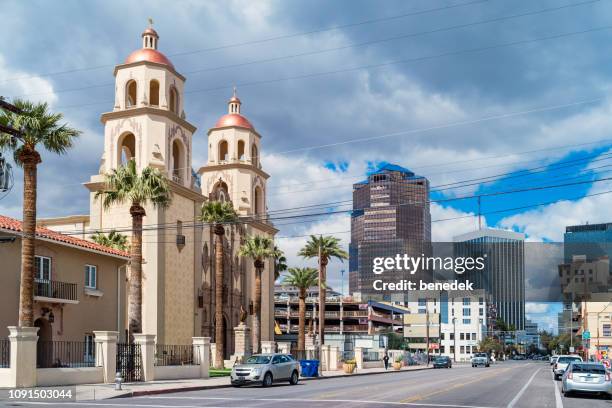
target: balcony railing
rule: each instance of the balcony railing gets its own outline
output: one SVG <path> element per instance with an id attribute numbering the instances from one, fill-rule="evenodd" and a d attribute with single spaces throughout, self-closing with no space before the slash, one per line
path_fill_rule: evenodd
<path id="1" fill-rule="evenodd" d="M 34 283 L 34 297 L 42 297 L 50 299 L 54 299 L 73 302 L 77 302 L 77 284 L 50 280 L 44 280 L 36 279 Z"/>

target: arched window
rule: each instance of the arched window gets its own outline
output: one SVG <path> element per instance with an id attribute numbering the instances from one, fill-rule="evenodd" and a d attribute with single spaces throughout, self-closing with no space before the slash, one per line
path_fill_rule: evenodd
<path id="1" fill-rule="evenodd" d="M 253 144 L 251 150 L 251 160 L 253 165 L 258 166 L 259 160 L 258 154 L 258 150 L 255 144 Z"/>
<path id="2" fill-rule="evenodd" d="M 221 161 L 227 161 L 228 159 L 228 145 L 227 141 L 224 140 L 219 143 L 219 151 L 218 160 Z"/>
<path id="3" fill-rule="evenodd" d="M 136 106 L 137 102 L 137 84 L 135 80 L 131 80 L 127 83 L 126 88 L 126 107 L 132 107 Z"/>
<path id="4" fill-rule="evenodd" d="M 242 161 L 245 159 L 245 145 L 244 141 L 240 140 L 238 142 L 238 159 Z"/>
<path id="5" fill-rule="evenodd" d="M 135 142 L 135 138 L 134 134 L 130 133 L 126 133 L 120 137 L 118 145 L 119 146 L 118 153 L 118 164 L 123 165 L 132 159 L 136 159 Z"/>
<path id="6" fill-rule="evenodd" d="M 174 140 L 172 147 L 172 170 L 173 168 L 172 175 L 173 181 L 180 183 L 182 182 L 182 174 L 184 174 L 185 161 L 184 160 L 184 151 L 182 143 L 178 140 Z"/>
<path id="7" fill-rule="evenodd" d="M 170 89 L 169 96 L 169 109 L 173 112 L 177 114 L 178 114 L 179 106 L 179 101 L 178 94 L 176 89 L 173 85 Z"/>
<path id="8" fill-rule="evenodd" d="M 159 92 L 160 88 L 159 83 L 157 80 L 152 80 L 150 81 L 149 94 L 149 101 L 150 105 L 155 106 L 159 106 Z"/>
<path id="9" fill-rule="evenodd" d="M 254 214 L 259 215 L 263 213 L 263 195 L 261 187 L 257 186 L 256 188 L 255 186 L 254 197 Z"/>

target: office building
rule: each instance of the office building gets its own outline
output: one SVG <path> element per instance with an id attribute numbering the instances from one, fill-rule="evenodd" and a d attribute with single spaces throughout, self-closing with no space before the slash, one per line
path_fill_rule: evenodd
<path id="1" fill-rule="evenodd" d="M 486 257 L 485 269 L 481 271 L 476 270 L 468 271 L 463 275 L 464 279 L 474 283 L 474 289 L 483 289 L 487 297 L 495 307 L 498 319 L 502 319 L 508 326 L 512 326 L 517 330 L 523 330 L 525 321 L 525 273 L 524 234 L 511 231 L 495 229 L 480 229 L 454 238 L 454 257 Z"/>
<path id="2" fill-rule="evenodd" d="M 429 205 L 429 183 L 427 179 L 397 165 L 385 164 L 369 175 L 367 179 L 353 185 L 353 211 L 351 217 L 351 242 L 349 248 L 350 257 L 349 264 L 349 293 L 359 292 L 362 297 L 378 300 L 402 301 L 401 297 L 397 299 L 373 289 L 373 281 L 382 277 L 372 272 L 373 257 L 394 257 L 397 253 L 415 257 L 430 253 L 431 229 L 431 219 Z M 395 281 L 416 277 L 403 270 L 387 270 L 382 278 L 386 281 Z"/>

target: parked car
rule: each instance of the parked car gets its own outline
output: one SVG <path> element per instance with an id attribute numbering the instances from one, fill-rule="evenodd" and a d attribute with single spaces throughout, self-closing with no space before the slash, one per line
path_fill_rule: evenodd
<path id="1" fill-rule="evenodd" d="M 433 364 L 433 368 L 452 368 L 452 362 L 449 356 L 439 356 L 434 359 Z"/>
<path id="2" fill-rule="evenodd" d="M 472 367 L 476 367 L 481 365 L 486 367 L 490 367 L 490 362 L 489 357 L 487 353 L 479 352 L 480 353 L 475 353 L 471 361 Z"/>
<path id="3" fill-rule="evenodd" d="M 553 366 L 556 362 L 558 358 L 558 355 L 555 355 L 550 357 L 550 365 Z"/>
<path id="4" fill-rule="evenodd" d="M 231 375 L 231 385 L 238 386 L 250 384 L 260 384 L 264 387 L 270 386 L 273 382 L 288 381 L 292 385 L 297 385 L 299 378 L 299 362 L 295 360 L 292 356 L 285 354 L 273 354 L 257 354 L 248 358 L 245 363 L 236 365 L 232 368 Z"/>
<path id="5" fill-rule="evenodd" d="M 562 377 L 562 393 L 566 396 L 574 392 L 597 393 L 612 397 L 612 381 L 610 373 L 602 363 L 584 363 L 583 362 L 571 362 Z"/>
<path id="6" fill-rule="evenodd" d="M 553 366 L 553 371 L 555 380 L 559 380 L 564 373 L 569 364 L 573 362 L 581 362 L 583 361 L 581 357 L 577 355 L 560 355 L 557 360 Z"/>

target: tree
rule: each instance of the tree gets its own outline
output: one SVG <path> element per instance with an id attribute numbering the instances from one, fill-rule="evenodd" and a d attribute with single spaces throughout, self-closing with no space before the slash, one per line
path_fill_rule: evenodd
<path id="1" fill-rule="evenodd" d="M 98 232 L 91 237 L 92 240 L 98 244 L 113 248 L 124 251 L 127 251 L 128 247 L 128 240 L 127 236 L 119 233 L 115 230 L 111 230 L 107 235 L 101 232 Z"/>
<path id="2" fill-rule="evenodd" d="M 150 203 L 156 208 L 167 208 L 170 203 L 170 190 L 167 178 L 157 169 L 146 167 L 139 173 L 136 167 L 136 163 L 134 158 L 105 175 L 105 188 L 95 193 L 95 199 L 101 199 L 103 207 L 107 209 L 113 205 L 130 204 L 129 212 L 132 218 L 132 235 L 130 249 L 130 271 L 128 281 L 128 326 L 130 341 L 133 341 L 133 334 L 142 332 L 142 237 L 143 217 L 147 215 L 144 206 Z"/>
<path id="3" fill-rule="evenodd" d="M 293 286 L 298 289 L 299 307 L 298 351 L 305 351 L 305 328 L 306 302 L 307 290 L 312 287 L 318 285 L 318 271 L 314 268 L 305 267 L 305 268 L 288 268 L 288 274 L 284 279 L 282 283 L 284 285 Z"/>
<path id="4" fill-rule="evenodd" d="M 274 279 L 275 281 L 280 277 L 281 273 L 287 270 L 287 261 L 282 250 L 276 246 L 274 246 L 274 274 Z"/>
<path id="5" fill-rule="evenodd" d="M 13 152 L 15 164 L 24 168 L 23 195 L 23 226 L 21 264 L 19 311 L 19 319 L 18 326 L 23 327 L 33 327 L 33 294 L 36 216 L 37 196 L 37 167 L 42 161 L 38 149 L 40 145 L 50 152 L 57 154 L 63 154 L 67 152 L 81 132 L 70 127 L 66 124 L 60 124 L 63 118 L 62 114 L 49 112 L 47 103 L 34 103 L 21 100 L 14 100 L 14 106 L 21 112 L 17 113 L 8 111 L 0 113 L 0 124 L 20 130 L 22 135 L 18 137 L 0 132 L 0 150 L 8 150 Z"/>
<path id="6" fill-rule="evenodd" d="M 239 251 L 239 255 L 243 257 L 248 257 L 252 259 L 254 263 L 255 273 L 255 288 L 254 311 L 253 324 L 254 352 L 259 352 L 260 348 L 261 334 L 261 300 L 262 284 L 261 275 L 265 264 L 264 262 L 266 258 L 273 258 L 275 254 L 274 249 L 273 242 L 270 238 L 259 236 L 248 236 Z"/>
<path id="7" fill-rule="evenodd" d="M 299 255 L 305 258 L 317 258 L 319 266 L 321 287 L 319 293 L 319 327 L 320 333 L 319 345 L 324 344 L 325 308 L 325 297 L 326 269 L 330 259 L 335 258 L 341 261 L 348 258 L 348 253 L 340 247 L 340 239 L 332 236 L 319 236 L 311 235 L 310 239 L 300 251 Z"/>
<path id="8" fill-rule="evenodd" d="M 501 342 L 497 339 L 493 337 L 486 337 L 479 343 L 478 348 L 479 351 L 489 353 L 495 353 L 498 357 L 502 353 L 504 348 Z"/>
<path id="9" fill-rule="evenodd" d="M 227 202 L 213 201 L 209 201 L 202 206 L 199 220 L 212 225 L 213 231 L 215 235 L 215 337 L 216 351 L 215 368 L 224 368 L 224 343 L 225 337 L 223 321 L 223 300 L 224 262 L 223 264 L 224 254 L 223 237 L 225 233 L 224 223 L 234 223 L 237 219 L 237 215 L 231 203 Z"/>

